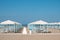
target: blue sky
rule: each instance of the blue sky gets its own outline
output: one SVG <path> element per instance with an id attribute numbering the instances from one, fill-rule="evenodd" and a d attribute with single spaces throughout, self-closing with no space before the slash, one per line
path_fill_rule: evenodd
<path id="1" fill-rule="evenodd" d="M 59 22 L 60 20 L 60 0 L 0 0 L 0 22 L 4 21 L 5 20 L 11 20 L 15 21 L 20 22 L 23 24 L 27 24 L 34 21 L 39 20 L 43 20 L 49 22 Z"/>

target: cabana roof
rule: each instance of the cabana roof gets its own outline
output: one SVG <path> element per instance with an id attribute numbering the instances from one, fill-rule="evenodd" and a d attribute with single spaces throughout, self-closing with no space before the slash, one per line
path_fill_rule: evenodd
<path id="1" fill-rule="evenodd" d="M 7 20 L 5 21 L 0 23 L 1 24 L 20 24 L 20 23 L 9 20 Z"/>
<path id="2" fill-rule="evenodd" d="M 57 23 L 60 24 L 60 22 Z"/>
<path id="3" fill-rule="evenodd" d="M 50 24 L 60 24 L 60 22 L 55 22 L 53 23 L 47 23 Z"/>
<path id="4" fill-rule="evenodd" d="M 47 24 L 47 22 L 40 20 L 38 21 L 36 21 L 28 24 Z"/>

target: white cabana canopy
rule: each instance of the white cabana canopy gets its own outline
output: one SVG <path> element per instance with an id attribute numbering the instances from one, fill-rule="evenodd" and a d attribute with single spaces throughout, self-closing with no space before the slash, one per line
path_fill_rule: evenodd
<path id="1" fill-rule="evenodd" d="M 1 24 L 20 24 L 20 23 L 9 20 L 7 20 L 5 21 L 0 23 Z"/>
<path id="2" fill-rule="evenodd" d="M 47 24 L 47 22 L 40 20 L 35 22 L 29 23 L 30 24 Z"/>
<path id="3" fill-rule="evenodd" d="M 52 23 L 47 23 L 50 24 L 60 24 L 60 22 L 54 22 Z"/>
<path id="4" fill-rule="evenodd" d="M 57 22 L 57 24 L 60 24 L 60 22 Z"/>

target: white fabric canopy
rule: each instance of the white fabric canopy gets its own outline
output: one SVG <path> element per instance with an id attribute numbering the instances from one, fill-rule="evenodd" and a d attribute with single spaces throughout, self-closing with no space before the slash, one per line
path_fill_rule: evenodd
<path id="1" fill-rule="evenodd" d="M 36 21 L 28 24 L 47 24 L 47 22 L 40 20 L 38 21 Z"/>
<path id="2" fill-rule="evenodd" d="M 20 24 L 20 23 L 9 20 L 7 20 L 5 21 L 0 23 L 1 24 Z"/>

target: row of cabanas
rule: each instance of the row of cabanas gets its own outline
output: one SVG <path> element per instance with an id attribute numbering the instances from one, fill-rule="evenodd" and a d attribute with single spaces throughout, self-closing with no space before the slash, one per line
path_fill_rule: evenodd
<path id="1" fill-rule="evenodd" d="M 49 30 L 47 29 L 51 28 L 56 29 L 60 29 L 60 22 L 50 23 L 40 20 L 38 21 L 36 21 L 28 24 L 27 27 L 23 27 L 26 29 L 23 30 L 28 29 L 29 34 L 30 33 L 40 33 L 43 32 L 41 33 L 49 32 Z M 1 22 L 0 25 L 0 32 L 16 32 L 14 33 L 21 32 L 19 31 L 23 29 L 23 28 L 22 24 L 14 21 L 8 20 L 7 21 Z M 23 31 L 23 33 L 26 33 L 28 31 L 26 30 L 27 31 Z"/>
<path id="2" fill-rule="evenodd" d="M 30 31 L 31 29 L 32 33 L 50 33 L 54 30 L 49 31 L 49 29 L 55 29 L 55 31 L 57 32 L 56 30 L 59 30 L 58 33 L 59 31 L 60 33 L 60 22 L 50 23 L 40 20 L 38 21 L 36 21 L 28 24 L 28 27 Z"/>

